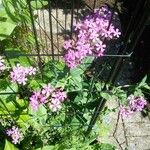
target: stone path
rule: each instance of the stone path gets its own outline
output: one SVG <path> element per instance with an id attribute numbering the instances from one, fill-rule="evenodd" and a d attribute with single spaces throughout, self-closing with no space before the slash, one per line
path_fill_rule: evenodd
<path id="1" fill-rule="evenodd" d="M 148 117 L 143 117 L 141 113 L 140 112 L 133 114 L 130 118 L 124 119 L 120 118 L 122 117 L 118 115 L 118 112 L 112 112 L 111 114 L 110 112 L 111 123 L 110 121 L 111 127 L 107 140 L 102 138 L 101 137 L 101 142 L 111 143 L 112 144 L 116 146 L 118 150 L 125 150 L 126 147 L 127 149 L 128 150 L 150 150 L 150 121 Z M 112 102 L 110 102 L 106 105 L 110 108 L 116 107 L 117 105 L 117 101 L 114 105 L 114 101 L 112 107 Z"/>

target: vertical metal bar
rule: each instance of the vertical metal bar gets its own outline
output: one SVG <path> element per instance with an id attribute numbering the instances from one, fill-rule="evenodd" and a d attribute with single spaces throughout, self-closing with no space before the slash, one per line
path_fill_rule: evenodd
<path id="1" fill-rule="evenodd" d="M 43 71 L 42 66 L 42 61 L 40 55 L 40 50 L 37 38 L 37 34 L 34 22 L 32 8 L 30 1 L 31 0 L 27 0 L 27 2 L 28 6 L 31 19 L 32 26 L 35 40 L 36 47 L 38 56 L 39 63 L 38 63 L 41 74 L 41 77 L 43 81 L 43 73 L 42 69 Z"/>
<path id="2" fill-rule="evenodd" d="M 51 5 L 52 1 L 50 0 L 48 0 L 48 4 L 49 16 L 50 32 L 51 42 L 52 57 L 52 60 L 54 60 L 54 53 L 53 40 L 53 36 L 52 23 L 52 16 L 51 18 L 52 9 Z"/>
<path id="3" fill-rule="evenodd" d="M 45 46 L 46 50 L 47 55 L 48 53 L 48 45 L 47 41 L 46 32 L 44 32 L 44 36 L 46 47 Z M 44 19 L 42 19 L 44 27 L 44 31 L 46 31 L 45 16 L 44 12 L 42 12 L 42 18 Z M 43 6 L 43 2 L 41 0 L 41 2 Z"/>
<path id="4" fill-rule="evenodd" d="M 93 9 L 94 10 L 96 6 L 96 1 L 98 0 L 94 0 Z"/>
<path id="5" fill-rule="evenodd" d="M 139 24 L 136 24 L 136 28 L 135 29 L 133 27 L 133 30 L 135 30 L 134 34 L 133 35 L 134 38 L 130 39 L 133 41 L 130 43 L 126 42 L 124 46 L 121 50 L 121 51 L 118 52 L 124 54 L 125 54 L 125 53 L 128 49 L 131 53 L 135 47 L 137 42 L 145 27 L 145 25 L 149 15 L 149 9 L 150 7 L 148 1 L 150 0 L 147 0 L 147 3 L 145 8 L 144 9 L 144 13 L 140 21 L 139 20 Z M 120 57 L 116 62 L 114 65 L 114 70 L 112 70 L 110 78 L 108 82 L 108 83 L 113 82 L 115 82 L 116 77 L 114 76 L 117 76 L 121 70 L 121 68 L 123 61 L 124 58 Z M 126 36 L 128 36 L 127 34 Z M 137 17 L 138 19 L 138 16 Z"/>
<path id="6" fill-rule="evenodd" d="M 39 28 L 39 36 L 41 40 L 42 43 L 42 35 L 40 27 L 40 21 L 41 21 L 39 17 L 39 10 L 37 9 L 38 7 L 38 1 L 36 0 L 36 11 L 38 16 L 36 17 L 38 17 L 38 21 L 39 25 L 38 24 Z M 37 33 L 37 35 L 38 35 L 38 34 Z"/>
<path id="7" fill-rule="evenodd" d="M 76 19 L 77 17 L 76 22 L 77 23 L 79 16 L 79 8 L 80 4 L 79 0 L 77 0 L 77 14 Z"/>
<path id="8" fill-rule="evenodd" d="M 65 30 L 64 33 L 65 31 L 65 40 L 67 36 L 67 31 L 66 33 L 67 27 L 67 12 L 66 14 L 67 10 L 66 5 L 64 6 L 65 18 L 65 28 L 64 26 Z"/>
<path id="9" fill-rule="evenodd" d="M 73 23 L 74 11 L 74 0 L 71 0 L 71 28 L 70 26 L 71 29 L 70 38 L 72 38 L 73 30 Z"/>
<path id="10" fill-rule="evenodd" d="M 136 28 L 136 26 L 135 22 L 137 21 L 137 16 L 139 12 L 139 11 L 141 8 L 141 6 L 143 2 L 143 0 L 139 0 L 136 4 L 135 9 L 132 16 L 131 17 L 128 25 L 124 35 L 124 42 L 127 43 L 128 39 L 132 29 L 134 28 L 134 24 Z"/>
<path id="11" fill-rule="evenodd" d="M 58 21 L 56 21 L 57 31 L 56 35 L 57 41 L 57 45 L 58 49 L 57 54 L 59 54 L 59 37 L 58 39 L 59 30 Z M 58 20 L 58 1 L 56 0 L 56 20 Z M 58 55 L 58 59 L 59 61 L 59 57 Z"/>
<path id="12" fill-rule="evenodd" d="M 102 98 L 103 99 L 99 98 L 99 102 L 100 101 L 97 107 L 95 108 L 94 113 L 92 116 L 92 117 L 87 130 L 86 133 L 87 134 L 89 134 L 91 131 L 93 126 L 94 126 L 99 115 L 101 110 L 102 110 L 106 102 L 106 100 Z M 114 8 L 113 9 L 109 23 L 107 30 L 109 30 L 111 22 L 113 18 L 115 10 L 116 9 L 118 0 L 115 0 Z M 104 91 L 106 88 L 106 87 L 107 81 L 103 89 Z"/>
<path id="13" fill-rule="evenodd" d="M 144 30 L 148 19 L 150 15 L 150 0 L 146 0 L 145 5 L 144 3 L 143 11 L 144 11 L 141 18 L 140 19 L 140 20 L 137 26 L 136 26 L 132 41 L 131 40 L 131 45 L 130 43 L 129 48 L 130 52 L 133 51 L 133 50 L 135 47 L 138 41 Z"/>

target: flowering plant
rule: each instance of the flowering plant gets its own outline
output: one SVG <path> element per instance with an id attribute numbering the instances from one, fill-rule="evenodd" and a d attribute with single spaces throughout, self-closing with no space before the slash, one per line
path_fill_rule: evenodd
<path id="1" fill-rule="evenodd" d="M 143 81 L 139 84 L 134 86 L 121 87 L 114 87 L 106 91 L 102 91 L 104 85 L 104 81 L 101 81 L 92 74 L 88 75 L 88 71 L 91 73 L 90 67 L 95 57 L 102 57 L 107 47 L 105 42 L 120 36 L 120 31 L 111 24 L 109 26 L 109 20 L 111 17 L 111 12 L 106 7 L 102 7 L 100 10 L 96 10 L 82 19 L 74 26 L 75 34 L 75 40 L 66 40 L 64 44 L 65 53 L 64 57 L 65 63 L 60 61 L 45 61 L 42 70 L 35 68 L 36 64 L 33 60 L 29 63 L 25 60 L 21 61 L 11 60 L 11 66 L 0 57 L 0 85 L 1 93 L 8 93 L 5 95 L 0 94 L 0 113 L 3 117 L 0 125 L 2 129 L 0 136 L 5 140 L 5 145 L 0 145 L 7 150 L 10 146 L 14 149 L 49 149 L 88 149 L 104 149 L 105 146 L 113 150 L 113 146 L 102 144 L 97 141 L 93 143 L 100 133 L 101 127 L 99 123 L 100 119 L 97 121 L 92 133 L 87 138 L 84 132 L 88 126 L 96 105 L 98 104 L 101 97 L 107 100 L 111 100 L 115 97 L 119 102 L 121 106 L 120 108 L 115 108 L 120 110 L 120 113 L 124 119 L 137 111 L 142 111 L 147 103 L 142 92 L 142 88 L 144 87 L 150 90 L 149 86 Z M 101 114 L 102 115 L 108 110 L 107 106 Z M 110 122 L 105 117 L 105 122 Z"/>
<path id="2" fill-rule="evenodd" d="M 64 46 L 65 51 L 66 49 L 66 53 L 64 58 L 66 63 L 68 67 L 72 68 L 76 67 L 80 62 L 81 64 L 82 59 L 89 55 L 97 56 L 98 57 L 103 56 L 106 49 L 107 48 L 105 43 L 110 40 L 112 39 L 119 38 L 121 34 L 121 33 L 117 27 L 115 30 L 115 26 L 111 23 L 110 25 L 110 21 L 112 16 L 112 11 L 109 10 L 107 6 L 103 6 L 102 8 L 98 9 L 96 9 L 77 23 L 76 23 L 74 27 L 75 33 L 75 41 L 74 39 L 72 40 L 70 39 L 65 41 Z"/>

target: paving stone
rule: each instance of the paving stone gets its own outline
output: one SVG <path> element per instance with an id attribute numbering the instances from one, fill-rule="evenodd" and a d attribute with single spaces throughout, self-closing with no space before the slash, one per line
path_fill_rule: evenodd
<path id="1" fill-rule="evenodd" d="M 150 118 L 148 116 L 144 117 L 142 115 L 141 120 L 141 122 L 146 123 L 150 123 Z"/>
<path id="2" fill-rule="evenodd" d="M 131 123 L 138 122 L 142 122 L 142 117 L 141 112 L 137 112 L 135 113 L 134 113 L 129 117 L 125 119 L 124 120 L 125 123 Z"/>
<path id="3" fill-rule="evenodd" d="M 63 9 L 52 9 L 52 13 L 51 11 L 52 17 L 51 16 L 52 22 L 52 31 L 54 34 L 57 33 L 61 33 L 66 32 L 63 30 L 68 30 L 69 32 L 71 25 L 71 14 L 69 13 L 64 13 Z M 38 16 L 37 21 L 35 24 L 37 30 L 39 30 L 41 28 L 47 32 L 50 32 L 50 28 L 49 15 L 49 11 L 45 9 L 46 10 L 40 10 L 34 11 L 34 15 L 35 14 Z M 57 18 L 57 22 L 56 20 Z"/>
<path id="4" fill-rule="evenodd" d="M 150 150 L 150 136 L 144 136 L 146 137 L 139 136 L 141 137 L 129 137 L 128 140 L 129 141 L 128 144 L 128 150 Z"/>
<path id="5" fill-rule="evenodd" d="M 129 124 L 125 124 L 126 134 L 126 135 L 131 137 L 132 136 L 145 136 L 150 135 L 150 131 L 149 133 L 150 129 L 150 122 L 149 124 L 147 123 L 127 123 Z"/>
<path id="6" fill-rule="evenodd" d="M 106 105 L 109 109 L 113 109 L 119 106 L 119 105 L 116 99 L 112 100 L 109 101 L 109 99 L 106 103 Z"/>

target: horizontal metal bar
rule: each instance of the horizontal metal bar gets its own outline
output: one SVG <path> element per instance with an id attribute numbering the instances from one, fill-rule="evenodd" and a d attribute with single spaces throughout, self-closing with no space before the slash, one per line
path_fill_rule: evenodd
<path id="1" fill-rule="evenodd" d="M 61 54 L 18 54 L 16 53 L 12 54 L 6 53 L 4 55 L 0 54 L 0 56 L 29 56 L 33 57 L 38 56 L 64 56 Z"/>
<path id="2" fill-rule="evenodd" d="M 5 56 L 3 55 L 12 56 L 32 56 L 30 57 L 39 56 L 64 56 L 61 54 L 18 54 L 16 53 L 12 54 L 6 53 L 2 55 L 1 53 L 0 56 Z M 132 54 L 131 52 L 130 54 L 126 55 L 115 55 L 111 54 L 113 55 L 109 54 L 106 54 L 101 57 L 119 57 L 130 58 Z M 92 57 L 94 56 L 92 55 L 87 55 Z M 96 55 L 95 57 L 97 57 Z"/>
<path id="3" fill-rule="evenodd" d="M 132 54 L 124 55 L 111 55 L 107 54 L 109 55 L 105 54 L 107 55 L 103 55 L 103 57 L 119 57 L 130 58 Z"/>
<path id="4" fill-rule="evenodd" d="M 15 94 L 19 94 L 21 93 L 13 92 L 8 92 L 4 93 L 0 93 L 0 95 L 6 95 Z"/>

